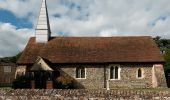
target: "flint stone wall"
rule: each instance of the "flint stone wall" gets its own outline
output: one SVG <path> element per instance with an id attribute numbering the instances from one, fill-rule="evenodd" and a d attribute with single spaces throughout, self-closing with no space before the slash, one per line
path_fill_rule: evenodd
<path id="1" fill-rule="evenodd" d="M 156 79 L 157 79 L 157 87 L 167 87 L 165 76 L 165 74 L 163 70 L 164 70 L 163 67 L 164 66 L 156 65 L 154 67 Z"/>
<path id="2" fill-rule="evenodd" d="M 80 88 L 83 89 L 103 89 L 107 87 L 107 81 L 109 77 L 109 64 L 93 64 L 95 65 L 91 64 L 79 65 L 75 64 L 77 65 L 58 65 L 59 68 L 66 74 L 67 74 L 66 77 L 70 76 L 69 77 L 75 80 L 75 85 Z M 121 68 L 120 75 L 120 80 L 109 80 L 109 87 L 110 89 L 119 88 L 151 88 L 153 87 L 152 80 L 153 80 L 152 77 L 153 71 L 152 73 L 153 64 L 121 64 L 120 67 Z M 159 83 L 158 87 L 166 87 L 166 85 L 162 85 L 162 84 L 166 84 L 164 73 L 164 70 L 160 68 L 157 68 L 160 70 L 155 72 L 158 80 L 157 81 L 163 80 L 161 81 L 163 82 L 156 82 Z M 80 67 L 81 66 L 86 68 L 86 78 L 84 79 L 77 79 L 75 78 L 76 74 L 76 67 Z M 144 73 L 143 74 L 144 77 L 139 79 L 138 77 L 137 79 L 137 71 L 140 67 Z M 161 74 L 161 77 L 159 77 L 157 76 Z M 158 79 L 160 78 L 160 80 Z"/>
<path id="3" fill-rule="evenodd" d="M 114 99 L 119 100 L 170 100 L 170 91 L 169 89 L 163 90 L 157 90 L 151 89 L 153 90 L 148 89 L 140 90 L 134 89 L 136 90 L 125 89 L 117 90 L 119 89 L 112 90 L 106 91 L 108 90 L 79 90 L 81 89 L 75 90 L 53 90 L 55 89 L 47 90 L 28 90 L 24 89 L 20 90 L 2 90 L 1 88 L 0 93 L 0 100 L 116 100 Z"/>

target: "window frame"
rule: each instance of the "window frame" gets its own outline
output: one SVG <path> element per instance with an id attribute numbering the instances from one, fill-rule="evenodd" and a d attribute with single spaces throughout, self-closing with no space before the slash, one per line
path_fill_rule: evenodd
<path id="1" fill-rule="evenodd" d="M 139 79 L 143 79 L 144 77 L 144 69 L 142 68 L 137 68 L 136 73 L 136 78 Z M 141 70 L 141 77 L 138 77 L 138 76 L 139 72 L 138 74 L 139 70 Z"/>
<path id="2" fill-rule="evenodd" d="M 121 74 L 120 76 L 121 72 L 121 68 L 120 65 L 110 65 L 109 68 L 109 80 L 121 80 Z M 116 75 L 114 74 L 114 76 L 115 77 L 111 78 L 111 68 L 114 68 L 114 71 L 117 66 L 118 68 L 118 72 L 117 77 L 119 78 L 115 78 Z M 113 72 L 115 73 L 115 71 Z"/>
<path id="3" fill-rule="evenodd" d="M 78 79 L 86 79 L 86 68 L 84 67 L 76 67 L 75 72 L 75 78 Z M 80 77 L 82 76 L 81 74 L 79 78 L 78 76 L 77 78 L 77 72 L 78 68 L 82 70 L 81 68 L 84 68 L 84 78 Z M 82 72 L 80 73 L 82 74 Z"/>
<path id="4" fill-rule="evenodd" d="M 12 71 L 12 66 L 3 66 L 4 70 L 3 69 L 4 73 L 11 73 Z"/>

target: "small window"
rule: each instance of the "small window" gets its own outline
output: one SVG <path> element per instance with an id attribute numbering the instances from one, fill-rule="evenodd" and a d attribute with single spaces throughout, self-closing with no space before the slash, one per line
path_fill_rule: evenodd
<path id="1" fill-rule="evenodd" d="M 78 67 L 80 68 L 76 68 L 76 78 L 85 78 L 85 68 L 83 67 Z"/>
<path id="2" fill-rule="evenodd" d="M 11 66 L 4 66 L 4 72 L 11 72 Z"/>
<path id="3" fill-rule="evenodd" d="M 143 72 L 141 68 L 140 67 L 137 71 L 137 78 L 143 78 Z"/>
<path id="4" fill-rule="evenodd" d="M 119 79 L 120 77 L 120 70 L 119 72 L 120 68 L 117 66 L 111 66 L 110 69 L 110 79 Z"/>

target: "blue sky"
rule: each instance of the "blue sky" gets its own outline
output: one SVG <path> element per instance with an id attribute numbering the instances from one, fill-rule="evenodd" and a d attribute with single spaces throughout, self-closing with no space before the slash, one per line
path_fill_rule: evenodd
<path id="1" fill-rule="evenodd" d="M 52 35 L 57 36 L 103 36 L 101 37 L 108 36 L 150 36 L 154 37 L 159 35 L 164 38 L 170 38 L 170 5 L 169 7 L 170 1 L 168 0 L 109 0 L 47 0 L 48 9 L 52 34 Z M 30 37 L 35 35 L 35 29 L 40 8 L 41 4 L 41 0 L 0 0 L 0 47 L 4 47 L 0 49 L 0 57 L 9 56 L 14 55 L 23 50 L 27 42 Z"/>
<path id="2" fill-rule="evenodd" d="M 0 10 L 0 14 L 1 14 L 0 18 L 0 22 L 3 23 L 10 23 L 15 26 L 18 28 L 16 29 L 23 28 L 33 28 L 33 27 L 32 23 L 27 19 L 29 18 L 19 18 L 16 16 L 11 12 L 7 10 L 1 9 Z"/>

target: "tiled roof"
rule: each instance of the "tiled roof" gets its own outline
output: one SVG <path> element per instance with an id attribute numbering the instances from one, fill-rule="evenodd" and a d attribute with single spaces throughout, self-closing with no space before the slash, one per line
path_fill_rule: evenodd
<path id="1" fill-rule="evenodd" d="M 53 38 L 45 44 L 35 42 L 35 37 L 30 38 L 30 39 L 23 53 L 17 63 L 20 64 L 31 64 L 35 62 L 37 58 L 37 56 L 39 56 L 50 61 L 52 63 L 107 63 L 134 62 L 164 62 L 164 60 L 158 48 L 151 37 L 147 36 L 137 36 L 135 37 L 55 37 Z"/>

